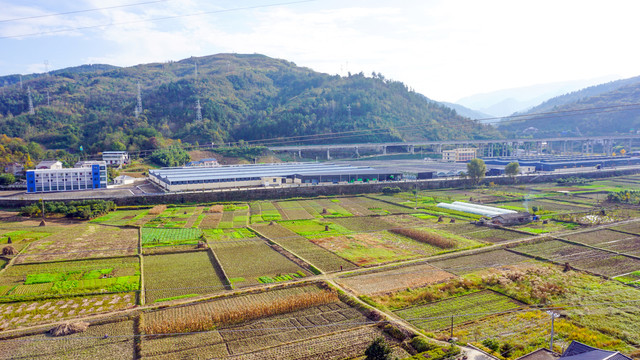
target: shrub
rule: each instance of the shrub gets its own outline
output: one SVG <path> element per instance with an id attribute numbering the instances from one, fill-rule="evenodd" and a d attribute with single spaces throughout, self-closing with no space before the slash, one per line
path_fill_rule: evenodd
<path id="1" fill-rule="evenodd" d="M 400 191 L 402 190 L 398 187 L 385 187 L 382 189 L 382 193 L 386 195 L 390 195 L 394 194 L 402 192 Z"/>
<path id="2" fill-rule="evenodd" d="M 392 350 L 382 337 L 379 337 L 374 340 L 365 351 L 366 356 L 365 360 L 386 360 L 391 359 L 391 354 Z"/>
<path id="3" fill-rule="evenodd" d="M 489 338 L 482 341 L 482 345 L 493 351 L 498 351 L 500 347 L 499 341 Z"/>
<path id="4" fill-rule="evenodd" d="M 416 336 L 410 341 L 410 345 L 418 352 L 420 353 L 432 350 L 437 348 L 437 346 L 436 345 L 431 343 L 422 337 Z"/>
<path id="5" fill-rule="evenodd" d="M 71 218 L 77 218 L 86 220 L 98 217 L 116 209 L 116 205 L 113 201 L 97 200 L 82 200 L 84 201 L 57 202 L 46 202 L 44 206 L 46 214 L 61 214 Z M 20 215 L 25 216 L 32 216 L 39 215 L 41 211 L 41 205 L 37 203 L 33 203 L 33 204 L 25 206 L 20 209 Z"/>
<path id="6" fill-rule="evenodd" d="M 454 240 L 446 238 L 438 234 L 427 231 L 411 228 L 400 228 L 389 230 L 390 232 L 408 237 L 414 240 L 441 248 L 446 249 L 451 249 L 457 247 L 457 242 Z"/>

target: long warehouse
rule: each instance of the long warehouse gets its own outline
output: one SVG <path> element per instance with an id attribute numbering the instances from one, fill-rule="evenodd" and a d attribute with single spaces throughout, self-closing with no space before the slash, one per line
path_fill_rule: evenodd
<path id="1" fill-rule="evenodd" d="M 192 167 L 166 168 L 148 171 L 150 180 L 167 191 L 186 191 L 229 188 L 271 186 L 286 184 L 314 184 L 367 182 L 378 181 L 396 181 L 402 179 L 402 173 L 394 170 L 377 169 L 369 167 L 358 167 L 328 163 L 284 163 L 276 164 L 236 165 L 212 167 Z"/>

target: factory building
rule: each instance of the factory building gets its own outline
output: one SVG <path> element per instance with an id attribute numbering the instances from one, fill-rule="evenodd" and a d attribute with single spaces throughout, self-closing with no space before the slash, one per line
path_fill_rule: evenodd
<path id="1" fill-rule="evenodd" d="M 266 187 L 287 184 L 331 184 L 380 181 L 394 181 L 402 179 L 402 172 L 392 170 L 376 169 L 369 167 L 356 167 L 352 166 L 322 163 L 284 163 L 279 164 L 235 165 L 212 167 L 192 167 L 166 168 L 148 171 L 150 180 L 167 191 L 184 191 L 247 187 Z"/>
<path id="2" fill-rule="evenodd" d="M 51 192 L 64 191 L 74 191 L 92 189 L 107 189 L 107 176 L 106 163 L 103 161 L 86 161 L 77 163 L 75 168 L 49 169 L 42 169 L 30 170 L 26 172 L 27 184 L 27 193 Z"/>
<path id="3" fill-rule="evenodd" d="M 535 171 L 561 171 L 562 169 L 585 168 L 608 168 L 620 166 L 640 165 L 640 157 L 606 156 L 560 156 L 562 157 L 539 158 L 509 158 L 483 159 L 489 168 L 489 165 L 506 165 L 511 162 L 518 162 L 521 167 L 535 167 Z"/>

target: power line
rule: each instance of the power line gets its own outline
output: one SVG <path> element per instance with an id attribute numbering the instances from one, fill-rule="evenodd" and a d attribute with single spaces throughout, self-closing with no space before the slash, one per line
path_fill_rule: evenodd
<path id="1" fill-rule="evenodd" d="M 285 2 L 261 5 L 234 8 L 219 10 L 200 12 L 188 14 L 161 17 L 148 19 L 136 20 L 121 22 L 70 28 L 46 31 L 25 34 L 4 36 L 0 36 L 0 39 L 5 39 L 29 37 L 74 31 L 81 30 L 85 30 L 97 28 L 108 27 L 158 21 L 168 20 L 214 14 L 233 12 L 238 11 L 272 7 L 314 2 L 318 0 L 301 0 L 299 1 Z"/>
<path id="2" fill-rule="evenodd" d="M 6 19 L 0 20 L 0 23 L 5 23 L 26 20 L 41 18 L 50 17 L 60 16 L 74 14 L 91 12 L 121 8 L 158 3 L 165 2 L 173 0 L 155 0 L 157 1 L 152 1 L 120 5 L 98 8 L 93 8 L 66 12 L 52 13 L 47 14 L 30 16 L 18 18 Z"/>

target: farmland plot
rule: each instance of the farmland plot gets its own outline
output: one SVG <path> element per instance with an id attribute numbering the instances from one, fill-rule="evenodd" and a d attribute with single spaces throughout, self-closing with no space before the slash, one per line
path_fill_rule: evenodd
<path id="1" fill-rule="evenodd" d="M 22 263 L 90 258 L 133 255 L 137 253 L 138 243 L 138 230 L 133 228 L 121 228 L 96 224 L 86 224 L 67 229 L 67 230 L 32 243 L 25 253 L 17 259 L 15 263 Z"/>
<path id="2" fill-rule="evenodd" d="M 315 218 L 311 215 L 310 215 L 298 201 L 281 201 L 276 203 L 279 210 L 282 215 L 282 219 L 289 220 L 311 219 Z"/>
<path id="3" fill-rule="evenodd" d="M 132 292 L 127 293 L 119 293 L 106 295 L 86 296 L 77 296 L 60 299 L 46 299 L 38 301 L 27 301 L 16 303 L 12 303 L 0 304 L 0 330 L 4 330 L 44 323 L 56 322 L 61 320 L 80 316 L 84 316 L 130 308 L 136 305 L 136 295 Z"/>
<path id="4" fill-rule="evenodd" d="M 178 246 L 185 245 L 197 245 L 203 235 L 202 230 L 194 228 L 171 229 L 151 228 L 141 228 L 142 242 L 142 246 L 151 248 L 154 247 Z"/>
<path id="5" fill-rule="evenodd" d="M 240 314 L 248 319 L 231 326 L 227 325 L 218 326 L 205 337 L 200 334 L 175 337 L 152 338 L 142 337 L 142 355 L 149 358 L 166 359 L 180 357 L 201 358 L 237 356 L 241 359 L 245 356 L 253 358 L 269 358 L 274 355 L 281 354 L 289 347 L 278 349 L 282 345 L 290 346 L 296 343 L 305 351 L 325 352 L 328 347 L 308 346 L 303 340 L 334 334 L 343 330 L 351 330 L 359 327 L 359 324 L 367 320 L 360 312 L 337 300 L 335 295 L 316 305 L 310 302 L 308 307 L 302 303 L 296 307 L 281 306 L 291 299 L 307 299 L 326 292 L 315 286 L 285 288 L 247 295 L 222 298 L 185 307 L 167 309 L 144 314 L 145 333 L 153 333 L 154 329 L 161 330 L 182 326 L 178 322 L 194 316 L 209 317 L 213 314 Z M 254 317 L 251 312 L 259 311 L 262 316 Z M 270 308 L 279 305 L 279 310 Z M 327 341 L 334 340 L 331 336 Z M 294 351 L 290 356 L 298 353 Z"/>
<path id="6" fill-rule="evenodd" d="M 11 246 L 18 252 L 19 252 L 30 243 L 46 237 L 51 235 L 52 233 L 64 231 L 69 230 L 64 228 L 56 228 L 58 229 L 47 228 L 47 232 L 38 231 L 32 230 L 17 230 L 5 232 L 2 235 L 0 239 L 0 243 L 3 248 L 7 243 L 8 245 L 9 237 L 12 241 Z"/>
<path id="7" fill-rule="evenodd" d="M 356 217 L 337 218 L 330 220 L 334 223 L 338 224 L 351 231 L 356 232 L 368 232 L 392 229 L 399 226 L 385 220 L 392 217 L 370 216 L 358 216 Z"/>
<path id="8" fill-rule="evenodd" d="M 600 247 L 599 244 L 604 244 L 633 237 L 633 235 L 628 234 L 607 229 L 585 232 L 573 234 L 563 236 L 568 240 L 583 243 L 589 245 Z"/>
<path id="9" fill-rule="evenodd" d="M 482 269 L 491 268 L 498 268 L 504 266 L 517 264 L 528 261 L 533 261 L 529 258 L 506 250 L 494 250 L 492 251 L 484 252 L 471 255 L 465 255 L 453 257 L 446 259 L 429 262 L 432 265 L 438 268 L 460 275 L 471 273 Z"/>
<path id="10" fill-rule="evenodd" d="M 521 233 L 513 231 L 502 229 L 493 229 L 481 228 L 471 232 L 466 232 L 463 236 L 467 238 L 472 239 L 488 242 L 495 243 L 499 243 L 524 238 L 532 236 L 530 235 Z"/>
<path id="11" fill-rule="evenodd" d="M 354 199 L 358 199 L 349 197 L 347 198 L 339 198 L 340 202 L 340 205 L 355 216 L 367 216 L 376 215 L 377 213 L 369 209 Z"/>
<path id="12" fill-rule="evenodd" d="M 239 287 L 253 285 L 261 283 L 268 283 L 291 280 L 301 278 L 310 275 L 309 273 L 270 247 L 260 238 L 242 240 L 210 242 L 210 246 L 216 254 L 230 281 L 235 287 Z"/>
<path id="13" fill-rule="evenodd" d="M 135 291 L 139 289 L 140 276 L 138 259 L 134 257 L 94 260 L 82 260 L 51 263 L 14 265 L 7 268 L 4 273 L 0 275 L 0 285 L 6 292 L 0 297 L 0 301 L 9 301 L 32 300 L 44 297 L 57 297 L 67 295 L 94 293 L 105 293 Z"/>
<path id="14" fill-rule="evenodd" d="M 302 205 L 308 212 L 316 217 L 339 217 L 354 216 L 352 214 L 342 207 L 336 202 L 334 202 L 328 199 L 316 199 L 314 200 L 307 200 L 299 201 Z"/>
<path id="15" fill-rule="evenodd" d="M 223 281 L 214 268 L 210 254 L 206 250 L 187 253 L 144 256 L 145 299 L 146 303 L 150 303 L 177 296 L 196 295 L 213 293 L 223 291 L 225 287 Z"/>
<path id="16" fill-rule="evenodd" d="M 390 214 L 409 214 L 417 211 L 403 206 L 397 205 L 405 201 L 404 199 L 398 198 L 392 196 L 376 195 L 372 195 L 367 197 L 361 197 L 353 198 L 354 201 L 366 207 L 371 211 L 381 215 Z"/>
<path id="17" fill-rule="evenodd" d="M 134 331 L 133 320 L 96 325 L 90 325 L 86 331 L 58 338 L 52 338 L 46 334 L 31 335 L 12 339 L 0 340 L 0 358 L 23 359 L 66 359 L 87 360 L 100 359 L 129 360 L 134 358 Z"/>
<path id="18" fill-rule="evenodd" d="M 374 232 L 370 233 L 361 233 L 349 235 L 335 236 L 313 239 L 310 241 L 359 266 L 363 266 L 410 259 L 424 255 L 409 246 L 403 246 L 402 240 L 397 240 L 401 237 L 387 232 Z M 411 240 L 405 239 L 406 243 Z"/>
<path id="19" fill-rule="evenodd" d="M 608 276 L 615 276 L 635 271 L 640 270 L 640 260 L 619 255 L 614 254 L 606 251 L 589 248 L 584 246 L 576 245 L 556 240 L 550 240 L 537 243 L 522 245 L 513 249 L 516 251 L 545 258 L 560 263 L 567 263 L 577 268 Z"/>
<path id="20" fill-rule="evenodd" d="M 148 213 L 148 210 L 118 210 L 106 214 L 100 217 L 91 220 L 88 222 L 107 225 L 122 226 L 127 225 L 132 222 L 143 217 Z"/>
<path id="21" fill-rule="evenodd" d="M 305 238 L 288 229 L 277 224 L 271 225 L 263 224 L 265 225 L 254 225 L 253 228 L 259 233 L 271 240 L 323 271 L 334 271 L 344 269 L 351 269 L 357 266 L 345 260 L 325 249 L 310 242 Z"/>
<path id="22" fill-rule="evenodd" d="M 485 290 L 466 295 L 447 299 L 435 302 L 394 311 L 395 314 L 406 320 L 415 326 L 427 331 L 441 330 L 451 325 L 451 318 L 454 325 L 461 324 L 479 319 L 497 312 L 503 312 L 519 308 L 521 304 L 510 298 L 492 291 Z"/>
<path id="23" fill-rule="evenodd" d="M 218 227 L 219 222 L 220 222 L 223 215 L 222 213 L 207 213 L 201 221 L 198 227 L 198 228 L 203 229 L 214 229 Z"/>
<path id="24" fill-rule="evenodd" d="M 438 283 L 456 276 L 425 263 L 421 264 L 391 268 L 380 271 L 358 275 L 342 277 L 337 280 L 338 283 L 351 289 L 360 294 L 369 295 L 380 295 L 410 288 L 417 288 L 432 284 Z"/>
<path id="25" fill-rule="evenodd" d="M 613 229 L 619 230 L 623 231 L 640 235 L 640 221 L 636 221 L 634 222 L 630 222 L 622 225 L 618 225 L 611 228 Z"/>

